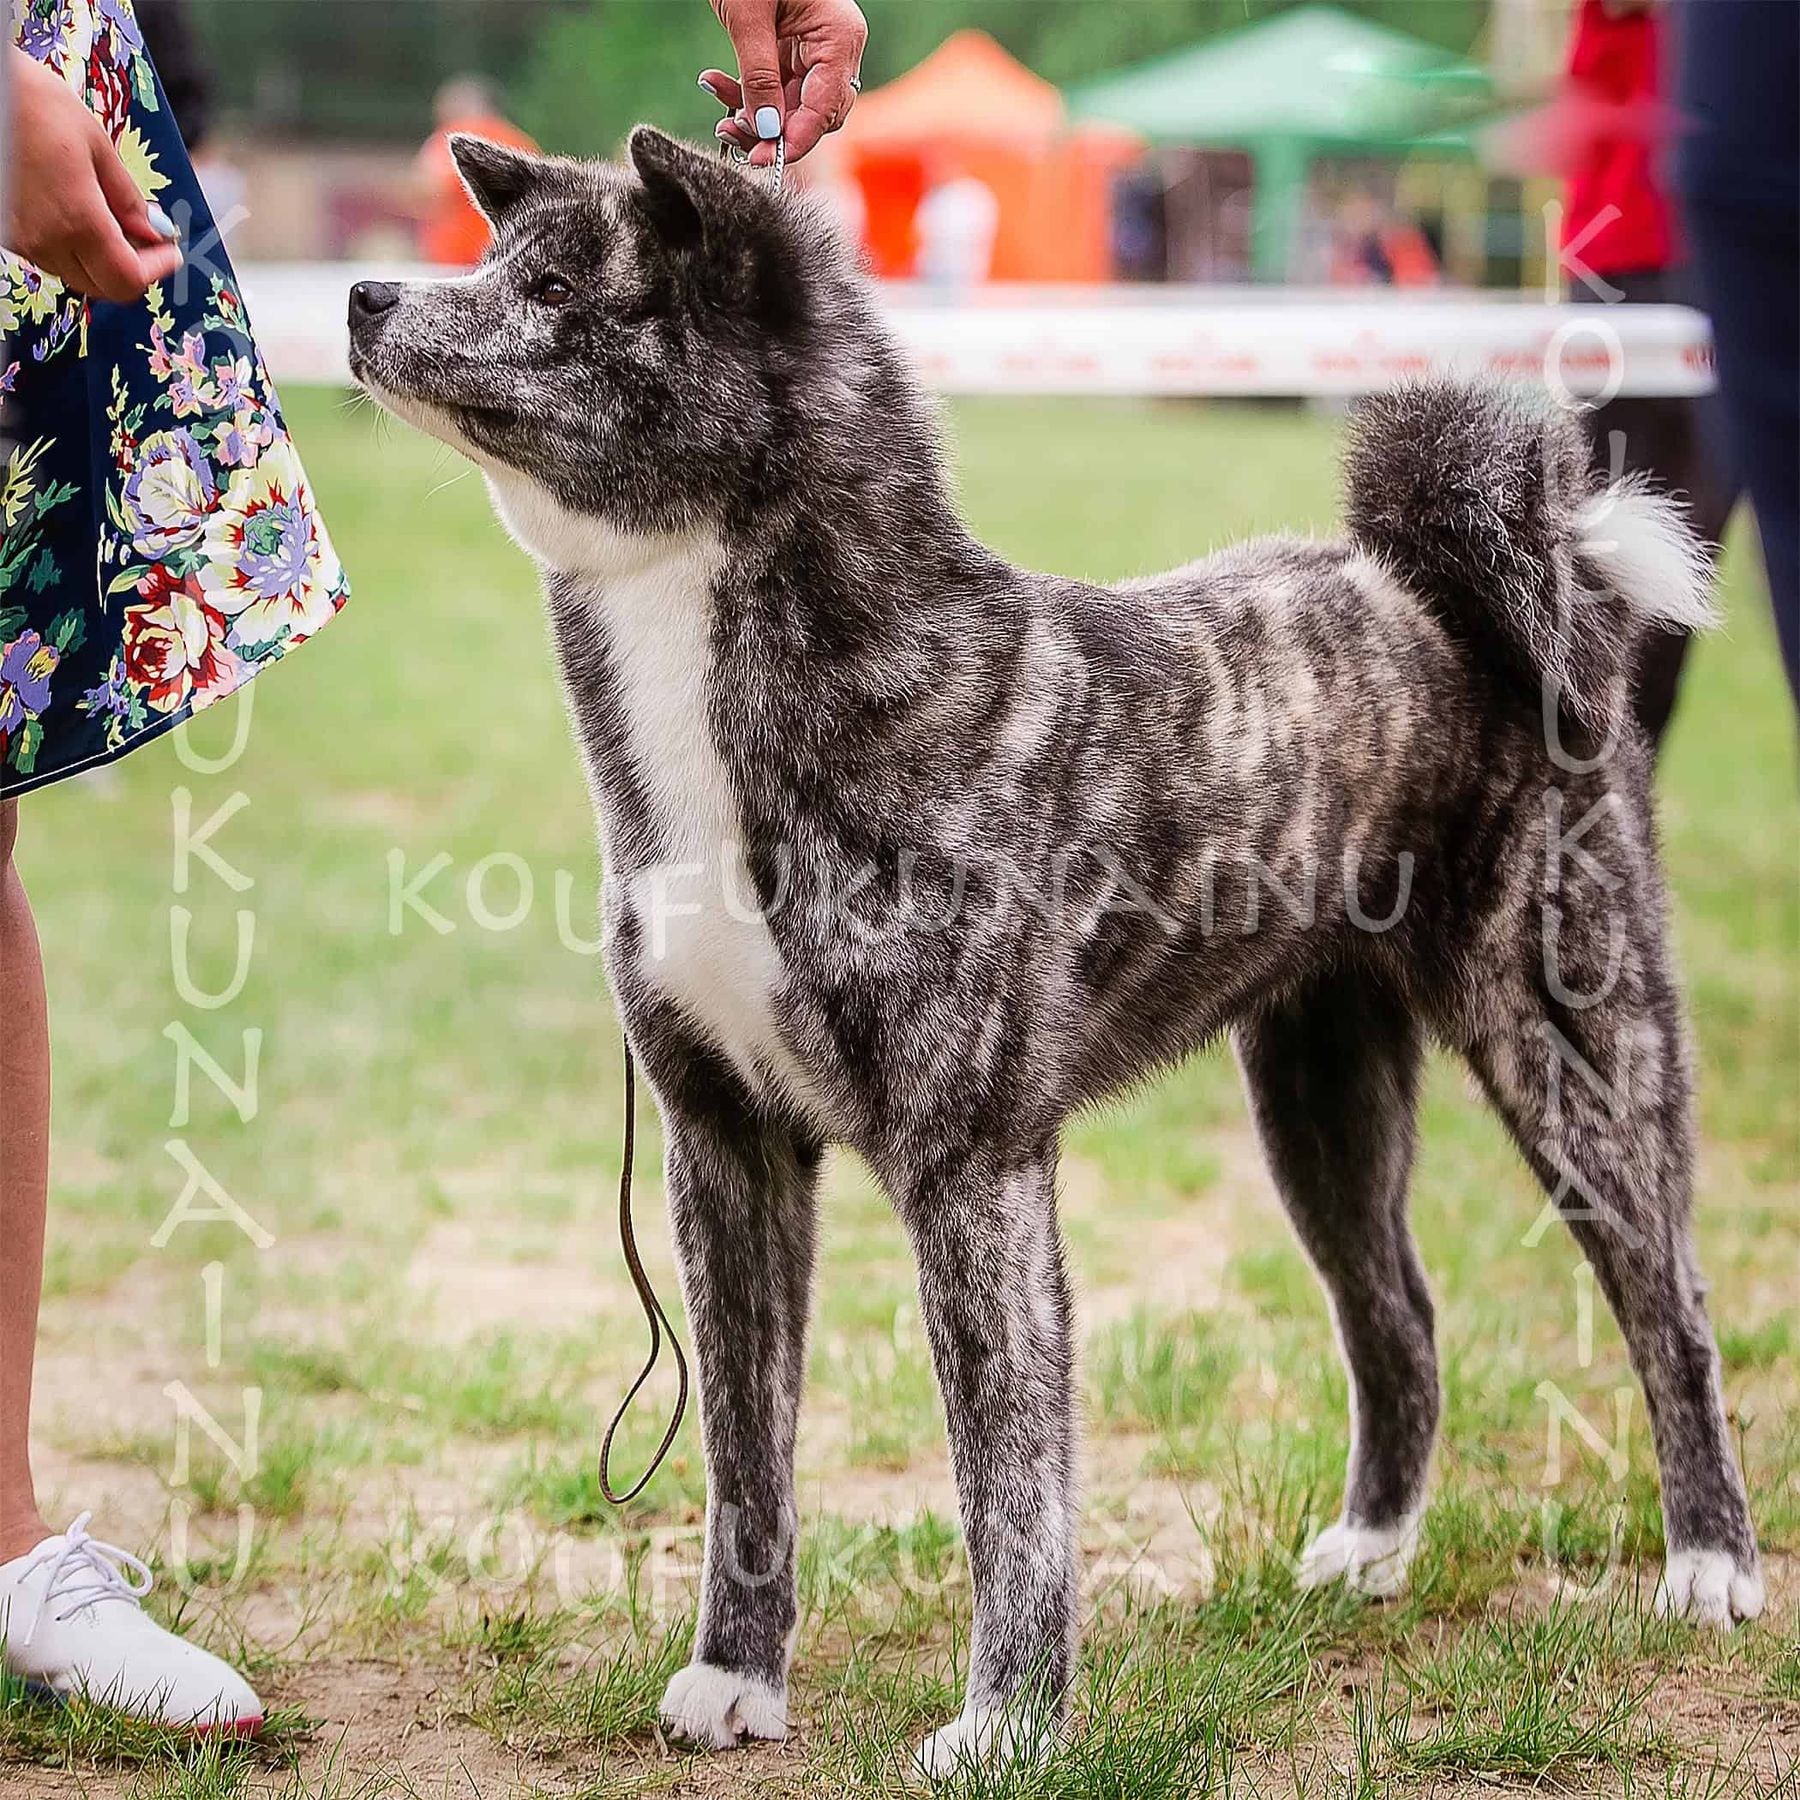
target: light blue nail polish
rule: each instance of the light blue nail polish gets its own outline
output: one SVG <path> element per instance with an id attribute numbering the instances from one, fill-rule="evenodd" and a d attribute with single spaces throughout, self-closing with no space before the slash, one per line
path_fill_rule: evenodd
<path id="1" fill-rule="evenodd" d="M 160 206 L 152 204 L 148 208 L 148 218 L 153 229 L 161 236 L 170 241 L 177 241 L 180 235 L 178 226 Z"/>
<path id="2" fill-rule="evenodd" d="M 763 106 L 757 110 L 754 120 L 756 131 L 760 140 L 771 141 L 781 137 L 782 123 L 779 111 L 773 106 Z"/>
<path id="3" fill-rule="evenodd" d="M 697 79 L 697 86 L 716 101 L 720 98 L 717 92 L 703 75 Z"/>

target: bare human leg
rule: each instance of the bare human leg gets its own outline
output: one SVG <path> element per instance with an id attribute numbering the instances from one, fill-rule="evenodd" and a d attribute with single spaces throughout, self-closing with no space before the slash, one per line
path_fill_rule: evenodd
<path id="1" fill-rule="evenodd" d="M 50 1534 L 37 1504 L 29 1456 L 30 1408 L 44 1251 L 50 1123 L 50 1058 L 44 973 L 30 904 L 12 857 L 17 828 L 17 801 L 0 801 L 0 1564 L 28 1552 Z"/>
<path id="2" fill-rule="evenodd" d="M 151 1573 L 143 1563 L 87 1534 L 85 1513 L 62 1534 L 51 1533 L 37 1505 L 29 1453 L 30 1407 L 45 1239 L 50 1111 L 50 1060 L 43 966 L 27 895 L 13 863 L 17 802 L 0 802 L 0 1657 L 9 1673 L 45 1693 L 87 1695 L 132 1716 L 183 1728 L 250 1736 L 262 1725 L 263 1705 L 242 1677 L 216 1657 L 165 1630 L 140 1609 Z"/>

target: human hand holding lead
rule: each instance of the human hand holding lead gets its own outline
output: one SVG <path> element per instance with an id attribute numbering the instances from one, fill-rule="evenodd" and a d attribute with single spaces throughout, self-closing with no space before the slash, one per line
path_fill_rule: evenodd
<path id="1" fill-rule="evenodd" d="M 787 159 L 801 159 L 847 118 L 860 88 L 861 59 L 867 38 L 867 23 L 855 0 L 710 0 L 737 53 L 738 76 L 712 68 L 700 75 L 700 84 L 731 114 L 716 127 L 716 136 L 748 155 L 753 164 L 765 167 L 774 161 L 776 138 L 784 138 Z"/>

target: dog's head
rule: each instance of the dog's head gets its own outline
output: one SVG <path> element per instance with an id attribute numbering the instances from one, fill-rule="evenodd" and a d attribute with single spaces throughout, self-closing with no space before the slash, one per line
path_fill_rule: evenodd
<path id="1" fill-rule="evenodd" d="M 823 430 L 835 437 L 854 426 L 842 416 L 854 390 L 870 329 L 855 273 L 835 236 L 805 202 L 645 126 L 636 129 L 623 166 L 534 156 L 464 136 L 451 149 L 468 190 L 494 226 L 494 246 L 472 275 L 432 282 L 358 284 L 350 300 L 351 371 L 391 411 L 463 452 L 489 472 L 499 496 L 549 497 L 556 510 L 631 535 L 721 526 Z"/>

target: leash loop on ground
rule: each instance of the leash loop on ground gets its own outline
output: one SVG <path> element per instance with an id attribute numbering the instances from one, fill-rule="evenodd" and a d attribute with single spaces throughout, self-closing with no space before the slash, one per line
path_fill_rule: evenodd
<path id="1" fill-rule="evenodd" d="M 624 1048 L 624 1131 L 620 1185 L 619 1226 L 623 1256 L 651 1335 L 647 1361 L 630 1387 L 605 1432 L 599 1457 L 599 1485 L 604 1498 L 616 1507 L 627 1504 L 643 1491 L 669 1454 L 685 1413 L 689 1392 L 689 1368 L 677 1336 L 664 1311 L 643 1266 L 636 1241 L 632 1215 L 632 1187 L 635 1141 L 635 1062 L 628 1042 Z M 665 1334 L 675 1362 L 679 1386 L 672 1419 L 640 1479 L 625 1492 L 614 1491 L 609 1473 L 612 1444 L 634 1401 L 657 1367 Z"/>

